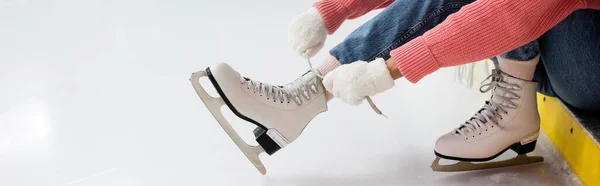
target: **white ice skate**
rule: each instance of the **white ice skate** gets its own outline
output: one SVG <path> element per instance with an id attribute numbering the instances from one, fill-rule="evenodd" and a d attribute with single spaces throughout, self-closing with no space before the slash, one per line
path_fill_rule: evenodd
<path id="1" fill-rule="evenodd" d="M 482 86 L 479 91 L 486 92 L 492 89 L 492 97 L 486 103 L 474 116 L 454 130 L 440 137 L 436 143 L 435 150 L 437 157 L 430 167 L 435 171 L 462 171 L 495 168 L 539 162 L 543 161 L 543 157 L 530 157 L 525 154 L 534 151 L 538 135 L 540 120 L 537 108 L 536 95 L 537 83 L 516 78 L 495 69 L 488 78 L 492 77 L 492 82 Z M 489 162 L 509 149 L 514 151 L 519 155 L 512 159 L 501 161 Z M 440 158 L 461 161 L 455 164 L 445 165 L 439 164 Z M 472 162 L 483 162 L 481 163 L 470 163 Z"/>
<path id="2" fill-rule="evenodd" d="M 241 75 L 230 66 L 224 63 L 218 63 L 204 70 L 192 74 L 190 80 L 196 92 L 218 122 L 234 142 L 252 163 L 262 174 L 266 174 L 266 169 L 259 158 L 259 154 L 263 152 L 271 155 L 295 140 L 301 133 L 309 122 L 318 114 L 327 110 L 325 91 L 320 78 L 317 77 L 316 71 L 308 72 L 294 81 L 284 86 L 275 86 L 250 79 Z M 227 105 L 230 110 L 237 116 L 258 126 L 254 131 L 255 136 L 259 146 L 252 146 L 244 142 L 224 117 L 220 110 L 222 105 Z M 201 77 L 207 77 L 218 92 L 219 98 L 211 97 L 198 82 Z"/>

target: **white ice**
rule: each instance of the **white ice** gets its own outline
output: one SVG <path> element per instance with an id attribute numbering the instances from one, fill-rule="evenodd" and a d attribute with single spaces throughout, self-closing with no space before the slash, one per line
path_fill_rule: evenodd
<path id="1" fill-rule="evenodd" d="M 415 84 L 400 79 L 393 90 L 374 97 L 374 102 L 391 118 L 385 119 L 375 114 L 367 105 L 351 107 L 334 100 L 329 105 L 329 111 L 314 119 L 297 141 L 272 156 L 261 155 L 269 173 L 261 176 L 241 153 L 212 117 L 193 90 L 188 79 L 190 74 L 219 61 L 227 62 L 246 76 L 276 84 L 289 82 L 309 69 L 305 61 L 295 55 L 287 42 L 287 22 L 295 15 L 307 9 L 314 2 L 309 0 L 298 1 L 266 0 L 256 1 L 156 0 L 0 0 L 0 186 L 58 186 L 107 185 L 114 186 L 271 185 L 275 186 L 298 185 L 350 186 L 355 185 L 580 185 L 578 181 L 545 137 L 541 137 L 536 153 L 544 156 L 547 160 L 541 164 L 463 173 L 433 173 L 429 167 L 434 158 L 433 147 L 436 137 L 455 127 L 474 113 L 488 96 L 454 82 L 453 68 L 443 69 Z M 328 39 L 324 50 L 312 60 L 315 65 L 323 60 L 327 52 L 355 28 L 378 13 L 374 12 L 359 19 L 346 22 L 339 31 Z M 250 139 L 253 126 L 229 116 L 244 137 Z"/>

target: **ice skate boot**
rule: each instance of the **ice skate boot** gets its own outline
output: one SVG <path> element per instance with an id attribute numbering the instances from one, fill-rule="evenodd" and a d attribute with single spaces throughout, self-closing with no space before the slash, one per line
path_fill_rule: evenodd
<path id="1" fill-rule="evenodd" d="M 306 73 L 291 83 L 281 86 L 274 86 L 242 76 L 230 66 L 224 63 L 218 63 L 204 70 L 192 74 L 190 80 L 196 92 L 218 122 L 234 142 L 259 171 L 263 176 L 267 172 L 258 155 L 263 152 L 271 155 L 295 140 L 302 132 L 307 125 L 316 115 L 327 110 L 325 90 L 316 71 Z M 234 114 L 244 120 L 257 125 L 254 133 L 259 146 L 251 146 L 244 142 L 231 126 L 221 113 L 220 109 L 222 105 L 226 105 Z M 207 77 L 218 92 L 219 98 L 211 97 L 198 82 L 201 77 Z"/>
<path id="2" fill-rule="evenodd" d="M 474 116 L 449 133 L 443 135 L 437 140 L 434 151 L 437 157 L 430 167 L 435 171 L 462 171 L 495 168 L 539 162 L 543 161 L 543 157 L 530 157 L 525 154 L 534 151 L 540 125 L 540 120 L 537 108 L 536 95 L 537 83 L 516 78 L 495 69 L 488 78 L 492 78 L 491 82 L 480 87 L 480 92 L 492 91 L 492 96 Z M 489 162 L 509 149 L 514 151 L 519 155 L 512 159 L 501 161 Z M 440 158 L 461 161 L 455 164 L 445 165 L 439 164 Z M 472 162 L 484 162 L 482 163 L 470 163 Z"/>

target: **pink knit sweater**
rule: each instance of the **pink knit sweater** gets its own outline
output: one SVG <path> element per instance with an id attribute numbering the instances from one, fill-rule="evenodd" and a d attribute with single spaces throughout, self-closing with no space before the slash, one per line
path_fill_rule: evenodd
<path id="1" fill-rule="evenodd" d="M 439 25 L 400 47 L 393 50 L 390 53 L 404 77 L 411 82 L 415 83 L 425 76 L 442 67 L 454 66 L 481 60 L 512 50 L 534 40 L 558 23 L 575 10 L 588 8 L 595 9 L 600 9 L 600 0 L 477 0 L 451 15 Z M 313 4 L 319 11 L 330 34 L 334 33 L 345 20 L 359 17 L 372 10 L 387 7 L 394 0 L 322 0 Z"/>

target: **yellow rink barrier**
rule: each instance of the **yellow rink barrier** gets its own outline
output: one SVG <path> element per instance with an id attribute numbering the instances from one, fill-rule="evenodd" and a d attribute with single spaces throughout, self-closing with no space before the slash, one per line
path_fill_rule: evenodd
<path id="1" fill-rule="evenodd" d="M 574 172 L 583 183 L 588 186 L 600 186 L 600 147 L 596 141 L 580 124 L 561 103 L 557 98 L 543 95 L 538 93 L 537 98 L 538 108 L 541 119 L 541 126 L 546 134 Z"/>

